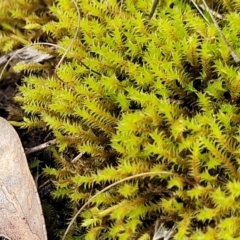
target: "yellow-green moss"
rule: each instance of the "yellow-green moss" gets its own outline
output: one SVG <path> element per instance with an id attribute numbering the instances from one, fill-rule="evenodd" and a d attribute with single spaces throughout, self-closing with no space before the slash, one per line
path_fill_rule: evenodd
<path id="1" fill-rule="evenodd" d="M 167 225 L 178 225 L 173 239 L 232 239 L 240 237 L 239 192 L 240 137 L 239 126 L 239 95 L 240 83 L 239 66 L 234 62 L 225 43 L 219 35 L 213 23 L 208 24 L 190 2 L 166 0 L 159 5 L 152 19 L 147 20 L 153 2 L 142 0 L 98 0 L 78 0 L 80 15 L 80 26 L 78 26 L 78 16 L 73 2 L 69 0 L 59 0 L 55 6 L 51 7 L 51 13 L 58 20 L 47 23 L 42 29 L 53 36 L 59 46 L 67 48 L 71 42 L 78 27 L 79 32 L 65 60 L 57 70 L 57 75 L 26 77 L 17 98 L 28 116 L 21 125 L 25 127 L 40 126 L 50 127 L 59 143 L 55 153 L 59 168 L 46 168 L 45 172 L 55 177 L 57 189 L 54 196 L 68 198 L 74 214 L 81 205 L 97 192 L 113 182 L 142 172 L 169 171 L 182 176 L 192 182 L 193 186 L 177 176 L 158 175 L 130 181 L 117 186 L 95 198 L 92 204 L 88 206 L 78 219 L 75 235 L 84 235 L 84 239 L 151 239 L 154 229 L 154 223 L 158 219 Z M 240 42 L 238 38 L 240 31 L 239 1 L 217 1 L 219 11 L 223 18 L 218 20 L 223 32 L 233 48 L 239 54 Z M 70 162 L 75 156 L 69 156 L 69 151 L 73 152 L 85 154 L 77 161 Z"/>

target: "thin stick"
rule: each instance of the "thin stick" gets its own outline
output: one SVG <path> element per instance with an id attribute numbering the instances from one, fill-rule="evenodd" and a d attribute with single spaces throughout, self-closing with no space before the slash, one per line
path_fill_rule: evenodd
<path id="1" fill-rule="evenodd" d="M 153 1 L 150 13 L 148 19 L 149 21 L 153 16 L 159 3 L 159 0 L 153 0 Z"/>
<path id="2" fill-rule="evenodd" d="M 56 139 L 54 139 L 39 145 L 31 148 L 26 148 L 25 150 L 25 154 L 28 154 L 43 150 L 44 149 L 48 147 L 56 144 L 57 143 Z"/>
<path id="3" fill-rule="evenodd" d="M 78 211 L 74 216 L 70 222 L 66 230 L 62 239 L 63 240 L 65 239 L 72 225 L 76 219 L 77 217 L 88 204 L 94 199 L 102 193 L 117 185 L 126 181 L 131 180 L 136 178 L 141 177 L 152 175 L 157 175 L 161 174 L 168 175 L 172 175 L 176 176 L 180 178 L 189 184 L 193 186 L 194 186 L 194 183 L 193 183 L 189 180 L 177 174 L 166 171 L 159 171 L 155 172 L 148 172 L 142 173 L 127 177 L 116 182 L 111 184 L 105 188 L 100 191 L 89 199 Z"/>
<path id="4" fill-rule="evenodd" d="M 75 163 L 84 155 L 84 153 L 86 152 L 82 152 L 80 153 L 70 162 Z"/>
<path id="5" fill-rule="evenodd" d="M 209 20 L 208 20 L 199 7 L 194 0 L 191 0 L 191 1 L 196 8 L 199 12 L 200 14 L 205 20 L 208 24 L 210 24 Z"/>
<path id="6" fill-rule="evenodd" d="M 77 28 L 71 41 L 64 53 L 60 60 L 56 66 L 55 71 L 56 71 L 61 64 L 65 57 L 67 53 L 68 53 L 74 42 L 77 38 L 79 32 L 80 26 L 80 12 L 77 4 L 75 0 L 72 0 L 72 1 L 74 4 L 77 12 L 78 18 Z"/>
<path id="7" fill-rule="evenodd" d="M 214 17 L 218 17 L 217 18 L 222 20 L 224 18 L 223 15 L 222 15 L 215 11 L 211 9 L 210 10 L 211 12 Z M 202 4 L 199 5 L 200 7 L 201 8 L 204 10 L 206 10 L 205 6 Z"/>
<path id="8" fill-rule="evenodd" d="M 65 48 L 52 43 L 42 42 L 38 42 L 36 43 L 32 43 L 27 46 L 24 47 L 16 51 L 9 59 L 4 66 L 0 74 L 0 79 L 1 79 L 4 72 L 6 68 L 11 61 L 15 56 L 31 46 L 38 45 L 46 45 L 55 47 L 66 51 L 67 49 Z M 99 75 L 101 75 L 100 73 L 92 69 L 85 64 L 80 60 L 79 60 L 82 65 L 91 71 Z M 74 57 L 75 57 L 74 54 L 69 53 Z"/>
<path id="9" fill-rule="evenodd" d="M 212 14 L 211 11 L 205 1 L 206 0 L 202 0 L 203 3 L 212 20 L 220 35 L 224 41 L 227 46 L 229 50 L 231 55 L 236 63 L 239 63 L 240 62 L 240 58 L 233 49 L 230 44 L 227 40 L 225 36 L 222 32 L 218 24 Z"/>

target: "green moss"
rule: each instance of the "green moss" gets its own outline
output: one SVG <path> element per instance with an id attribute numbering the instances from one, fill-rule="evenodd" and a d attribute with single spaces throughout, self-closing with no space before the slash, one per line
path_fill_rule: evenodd
<path id="1" fill-rule="evenodd" d="M 59 168 L 46 168 L 46 172 L 56 180 L 55 196 L 68 198 L 74 214 L 80 206 L 96 193 L 111 183 L 129 176 L 146 172 L 168 171 L 176 175 L 159 175 L 134 179 L 111 188 L 108 192 L 98 195 L 79 217 L 72 234 L 84 235 L 86 239 L 150 239 L 154 231 L 154 224 L 158 218 L 163 223 L 178 226 L 173 239 L 231 239 L 240 237 L 239 220 L 239 161 L 240 157 L 239 146 L 240 141 L 239 124 L 239 67 L 231 57 L 229 50 L 213 23 L 208 24 L 190 3 L 169 0 L 159 5 L 152 19 L 148 20 L 152 5 L 151 1 L 138 0 L 134 1 L 101 0 L 97 1 L 79 0 L 80 26 L 76 9 L 71 0 L 61 0 L 50 10 L 58 21 L 52 21 L 43 26 L 43 30 L 56 38 L 58 45 L 66 49 L 73 39 L 73 44 L 66 58 L 57 70 L 55 75 L 33 76 L 26 77 L 17 98 L 28 116 L 21 125 L 25 127 L 39 126 L 50 127 L 59 142 L 55 153 Z M 222 30 L 234 50 L 239 54 L 240 44 L 238 38 L 240 31 L 236 26 L 240 22 L 239 9 L 239 1 L 221 1 L 218 10 L 224 18 L 219 20 Z M 69 156 L 70 149 L 74 154 L 84 153 L 78 161 L 70 161 L 76 156 Z M 73 38 L 79 26 L 77 38 Z M 60 49 L 60 55 L 65 53 Z"/>
<path id="2" fill-rule="evenodd" d="M 7 52 L 23 45 L 27 45 L 31 42 L 38 41 L 42 36 L 43 38 L 43 33 L 41 29 L 43 25 L 47 23 L 53 19 L 49 14 L 49 7 L 53 4 L 54 0 L 2 0 L 0 4 L 0 52 Z"/>

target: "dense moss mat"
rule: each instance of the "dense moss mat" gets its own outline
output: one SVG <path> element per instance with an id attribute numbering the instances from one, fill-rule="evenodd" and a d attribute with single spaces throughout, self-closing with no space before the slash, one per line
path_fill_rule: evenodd
<path id="1" fill-rule="evenodd" d="M 152 5 L 151 1 L 77 0 L 78 12 L 74 3 L 69 0 L 60 0 L 49 8 L 53 19 L 41 25 L 41 31 L 56 41 L 59 47 L 59 57 L 72 44 L 64 60 L 54 74 L 54 66 L 46 65 L 36 67 L 30 64 L 18 64 L 15 69 L 31 71 L 30 75 L 26 76 L 16 99 L 21 103 L 26 115 L 21 127 L 39 127 L 51 129 L 59 143 L 53 151 L 57 165 L 53 168 L 47 167 L 44 171 L 55 180 L 56 189 L 53 194 L 58 198 L 66 198 L 73 215 L 92 196 L 113 182 L 141 173 L 165 171 L 170 174 L 154 174 L 124 182 L 97 196 L 84 210 L 79 216 L 68 235 L 69 239 L 152 239 L 156 220 L 170 228 L 176 223 L 176 230 L 173 235 L 173 239 L 240 239 L 239 198 L 240 194 L 239 167 L 240 162 L 239 101 L 240 76 L 238 64 L 233 60 L 228 47 L 219 34 L 209 15 L 204 12 L 206 19 L 201 16 L 190 1 L 175 1 L 167 0 L 160 3 L 151 19 L 148 18 Z M 240 1 L 208 1 L 223 33 L 234 50 L 239 54 L 240 46 L 239 36 L 240 28 L 236 28 L 240 22 Z"/>

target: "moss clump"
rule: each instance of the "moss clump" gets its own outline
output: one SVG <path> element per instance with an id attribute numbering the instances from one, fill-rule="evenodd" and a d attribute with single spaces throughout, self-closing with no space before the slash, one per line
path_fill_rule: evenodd
<path id="1" fill-rule="evenodd" d="M 153 234 L 156 220 L 170 226 L 177 224 L 173 239 L 232 239 L 240 237 L 239 198 L 240 194 L 239 167 L 240 162 L 239 101 L 240 78 L 239 67 L 233 60 L 226 45 L 218 33 L 213 23 L 208 24 L 190 3 L 167 0 L 158 7 L 152 19 L 148 21 L 148 15 L 151 10 L 151 2 L 142 0 L 132 1 L 101 0 L 97 1 L 79 0 L 80 24 L 78 26 L 78 15 L 73 2 L 69 0 L 60 0 L 50 11 L 58 20 L 47 23 L 42 29 L 56 38 L 59 46 L 67 48 L 72 41 L 72 46 L 65 60 L 53 75 L 48 72 L 41 76 L 27 76 L 17 98 L 28 116 L 21 126 L 28 127 L 38 126 L 51 128 L 58 141 L 58 147 L 54 152 L 58 167 L 44 170 L 56 180 L 55 196 L 67 198 L 74 214 L 80 206 L 96 193 L 111 183 L 129 176 L 146 172 L 167 171 L 175 175 L 166 175 L 156 174 L 150 177 L 139 178 L 123 183 L 96 197 L 80 216 L 70 237 L 81 235 L 86 239 L 150 239 Z M 240 21 L 239 10 L 239 1 L 220 1 L 218 11 L 224 16 L 219 21 L 223 32 L 233 48 L 239 53 L 240 45 L 238 38 L 240 29 L 236 28 Z M 70 161 L 80 153 L 79 160 Z"/>
<path id="2" fill-rule="evenodd" d="M 42 26 L 54 18 L 49 14 L 49 7 L 53 4 L 54 0 L 2 0 L 0 3 L 0 52 L 7 52 L 19 47 L 23 45 L 27 45 L 31 42 L 38 41 L 43 37 L 43 31 L 41 30 Z"/>

